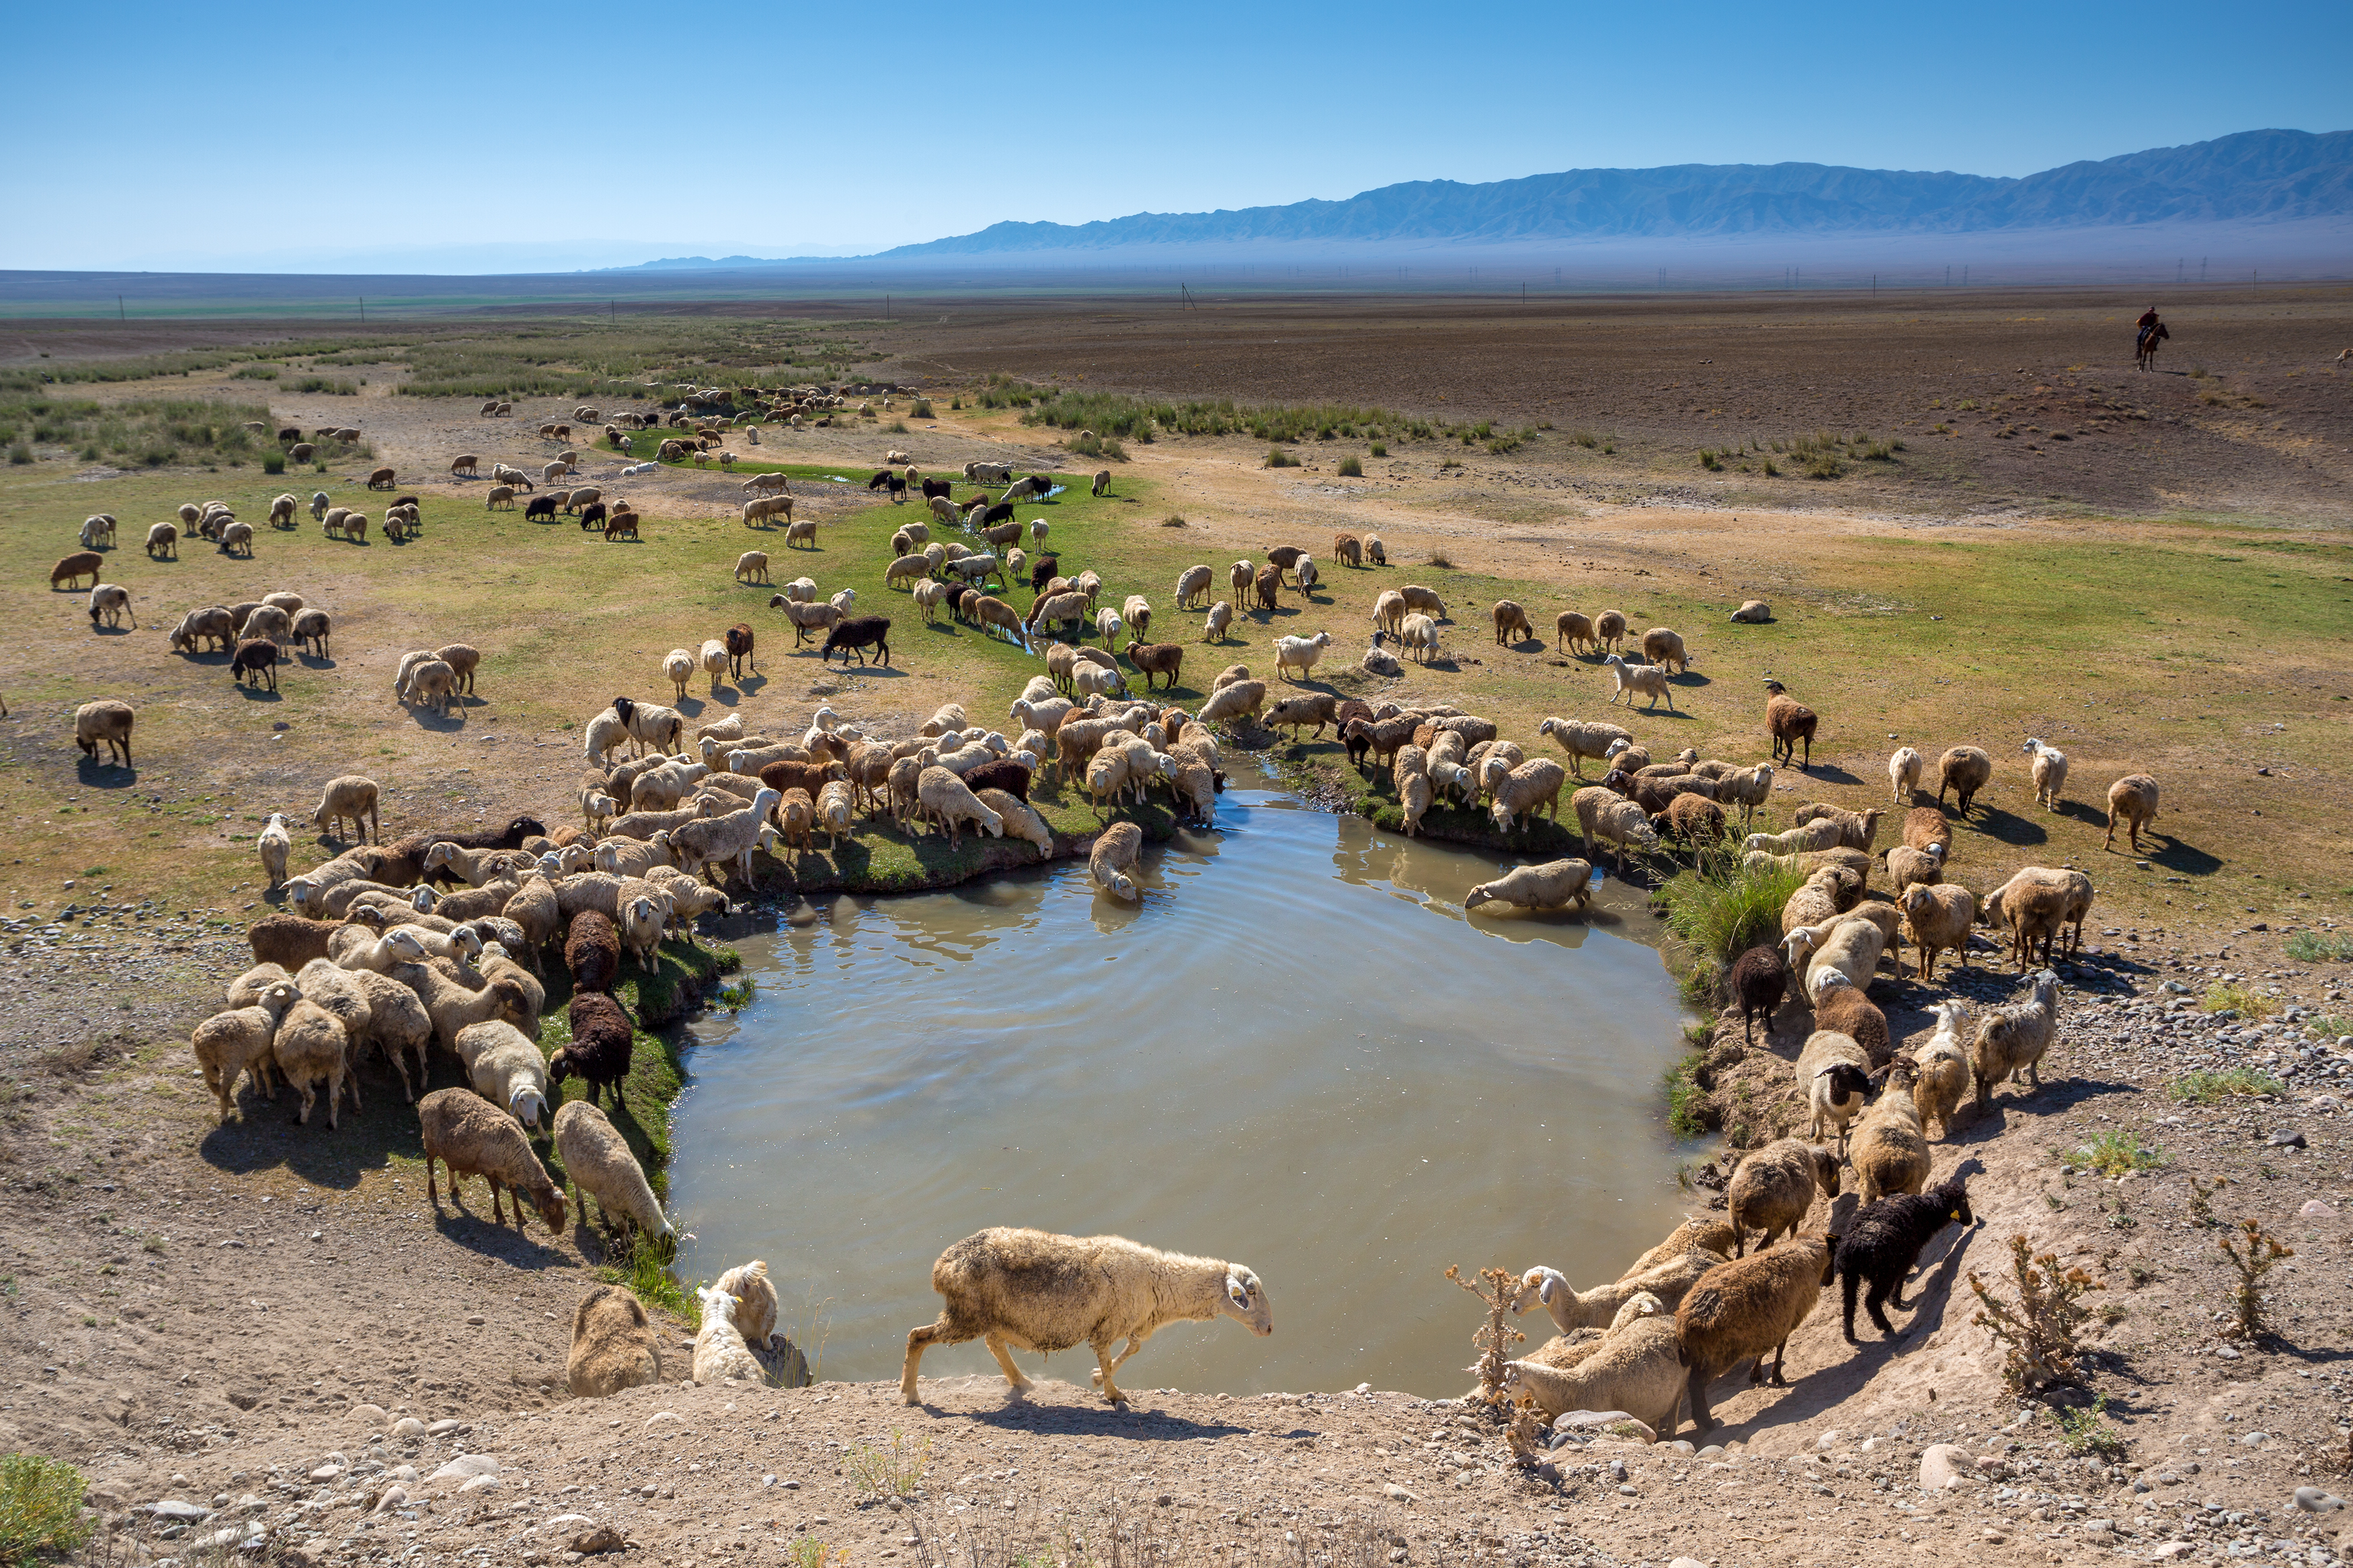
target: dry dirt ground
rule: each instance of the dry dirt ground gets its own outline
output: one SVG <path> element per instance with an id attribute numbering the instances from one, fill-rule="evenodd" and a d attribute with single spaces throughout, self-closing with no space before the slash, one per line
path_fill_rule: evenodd
<path id="1" fill-rule="evenodd" d="M 927 1383 L 921 1412 L 878 1386 L 642 1388 L 604 1403 L 562 1397 L 566 1331 L 595 1238 L 492 1226 L 473 1187 L 464 1210 L 427 1204 L 413 1161 L 355 1168 L 321 1156 L 315 1131 L 244 1121 L 220 1131 L 175 1039 L 241 963 L 235 907 L 107 924 L 68 943 L 17 932 L 16 984 L 0 1004 L 7 1076 L 0 1205 L 0 1443 L 83 1465 L 109 1528 L 93 1561 L 201 1560 L 219 1531 L 248 1530 L 289 1562 L 547 1562 L 608 1523 L 634 1563 L 811 1562 L 815 1542 L 861 1563 L 1138 1561 L 1744 1563 L 2341 1561 L 2344 1510 L 2299 1511 L 2294 1489 L 2348 1490 L 2347 1047 L 2317 1026 L 2344 1012 L 2338 969 L 2289 970 L 2267 938 L 2189 920 L 2149 942 L 2102 941 L 2075 971 L 2046 1085 L 1936 1144 L 1937 1173 L 1967 1172 L 1980 1226 L 1930 1244 L 1901 1344 L 1845 1347 L 1830 1298 L 1791 1342 L 1789 1389 L 1718 1389 L 1717 1454 L 1602 1439 L 1556 1452 L 1553 1477 L 1513 1466 L 1484 1412 L 1377 1390 L 1253 1399 L 1149 1389 L 1151 1351 L 1133 1366 L 1134 1409 L 1113 1413 L 1066 1384 L 1017 1404 L 987 1382 Z M 1556 566 L 1565 550 L 1692 576 L 1840 536 L 1961 523 L 1972 506 L 1777 498 L 1771 514 L 1666 469 L 1667 448 L 1711 429 L 1664 374 L 1646 401 L 1639 362 L 1683 328 L 1652 320 L 1618 327 L 1638 349 L 1580 374 L 1646 464 L 1636 479 L 1479 458 L 1468 477 L 1418 465 L 1344 488 L 1318 468 L 1270 474 L 1245 441 L 1166 443 L 1135 452 L 1134 469 L 1203 495 L 1203 546 L 1254 554 L 1270 519 L 1335 511 L 1475 544 L 1501 565 Z M 1335 348 L 1277 355 L 1240 330 L 1175 343 L 1030 314 L 968 324 L 970 341 L 902 347 L 908 374 L 1004 369 L 1175 394 L 1377 401 L 1428 414 L 1477 390 L 1481 414 L 1579 422 L 1563 382 L 1532 384 L 1510 321 L 1432 323 L 1423 350 L 1382 381 L 1400 329 L 1316 328 Z M 2175 504 L 2206 460 L 2083 467 L 2080 504 L 2150 512 L 2256 510 L 2296 527 L 2327 521 L 2343 461 L 2342 384 L 2313 374 L 2284 452 L 2248 410 L 2135 396 L 2198 452 L 2272 453 Z M 2072 1434 L 2008 1394 L 1967 1277 L 2009 1296 L 2011 1234 L 2100 1279 L 2085 1363 L 2106 1412 Z M 1849 401 L 1780 383 L 1786 348 L 1754 362 L 1774 430 L 1927 418 L 1866 345 L 1906 326 L 1894 319 L 1838 348 Z M 2213 1219 L 2255 1218 L 2296 1251 L 2272 1277 L 2276 1339 L 2221 1338 L 2231 1272 L 2198 1187 L 2224 1176 Z M 1953 483 L 1989 485 L 2004 538 L 2064 537 L 2087 524 L 2028 504 L 2014 438 L 1967 426 Z M 364 426 L 388 460 L 434 472 L 450 448 L 508 435 L 423 402 L 367 397 Z M 2185 1014 L 2163 984 L 2270 972 L 2313 1016 L 2259 1030 Z M 1723 1092 L 1770 1106 L 1809 1025 L 1797 1011 L 1753 1051 L 1721 1028 L 1710 1057 Z M 2303 330 L 2229 302 L 2248 344 L 2230 382 L 2274 406 Z M 1046 460 L 1045 433 L 943 412 L 935 467 L 969 454 Z M 2202 1108 L 2166 1093 L 2188 1067 L 2253 1064 L 2284 1079 L 2285 1094 Z M 490 810 L 565 800 L 577 769 L 569 744 L 540 760 L 518 745 Z M 716 515 L 733 481 L 665 473 L 644 505 L 655 516 Z M 1945 1440 L 1989 1458 L 1983 1477 L 1947 1495 L 1918 1488 L 1920 1450 Z M 1989 395 L 2028 363 L 2038 386 L 2061 386 L 2068 347 L 2031 363 L 1994 333 L 1978 350 Z M 2151 1153 L 2122 1185 L 2091 1175 L 2085 1142 L 2112 1132 Z M 496 1459 L 495 1488 L 430 1478 L 460 1453 Z M 308 425 L 345 414 L 351 399 L 272 399 L 274 411 Z M 1889 1010 L 1900 1034 L 1920 1030 L 1925 993 L 1897 984 Z M 192 1529 L 136 1509 L 163 1500 L 222 1510 Z M 1562 510 L 1497 521 L 1495 499 L 1525 490 Z M 1695 321 L 1686 349 L 1724 363 L 1725 325 Z M 2110 301 L 2082 307 L 2084 353 L 2109 341 Z M 2125 541 L 2174 524 L 2162 518 L 2099 522 Z M 1347 1285 L 1269 1276 L 1279 1321 L 1284 1292 Z M 457 1425 L 420 1437 L 389 1431 L 405 1416 Z M 797 448 L 859 459 L 871 437 Z M 913 685 L 891 702 L 926 710 L 936 695 Z M 1986 997 L 2008 991 L 2008 973 L 1977 972 Z M 1571 1270 L 1597 1281 L 1628 1259 Z"/>

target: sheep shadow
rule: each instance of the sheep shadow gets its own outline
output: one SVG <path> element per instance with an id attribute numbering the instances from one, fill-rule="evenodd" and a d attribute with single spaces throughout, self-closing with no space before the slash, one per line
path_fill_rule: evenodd
<path id="1" fill-rule="evenodd" d="M 1671 684 L 1690 688 L 1710 687 L 1714 682 L 1706 675 L 1687 668 L 1681 673 L 1670 675 L 1668 679 Z"/>
<path id="2" fill-rule="evenodd" d="M 293 656 L 296 663 L 305 670 L 332 670 L 339 667 L 332 657 L 303 652 L 298 652 Z"/>
<path id="3" fill-rule="evenodd" d="M 1970 824 L 1976 830 L 2008 845 L 2021 847 L 2040 845 L 2048 841 L 2048 831 L 2035 822 L 1993 805 L 1981 804 L 1979 815 L 1975 822 Z"/>
<path id="4" fill-rule="evenodd" d="M 438 708 L 420 709 L 414 708 L 410 710 L 413 719 L 419 728 L 440 733 L 450 733 L 463 729 L 465 724 L 465 712 L 462 702 L 455 714 Z"/>
<path id="5" fill-rule="evenodd" d="M 1854 784 L 1862 782 L 1858 776 L 1833 763 L 1826 763 L 1800 768 L 1793 763 L 1776 763 L 1777 772 L 1785 771 L 1798 773 L 1810 782 Z"/>
<path id="6" fill-rule="evenodd" d="M 137 630 L 136 626 L 127 626 L 106 625 L 93 625 L 92 629 L 93 633 L 101 637 L 125 637 Z"/>
<path id="7" fill-rule="evenodd" d="M 137 782 L 136 767 L 109 761 L 102 762 L 87 754 L 77 759 L 77 782 L 86 787 L 113 789 L 130 786 Z M 106 750 L 102 742 L 100 751 Z"/>
<path id="8" fill-rule="evenodd" d="M 277 703 L 282 700 L 281 692 L 275 688 L 241 680 L 233 683 L 234 689 L 247 701 Z"/>
<path id="9" fill-rule="evenodd" d="M 2166 848 L 2153 852 L 2143 850 L 2143 856 L 2166 870 L 2187 876 L 2208 876 L 2219 870 L 2223 863 L 2219 858 L 2168 835 L 2164 837 Z M 2126 847 L 2120 847 L 2111 852 L 2122 855 L 2127 854 Z M 2151 833 L 2144 837 L 2159 837 Z"/>
<path id="10" fill-rule="evenodd" d="M 1003 1392 L 1003 1402 L 993 1406 L 955 1412 L 978 1424 L 1000 1427 L 1044 1426 L 1060 1436 L 1114 1437 L 1173 1442 L 1246 1434 L 1249 1429 L 1228 1422 L 1205 1422 L 1155 1410 L 1109 1405 L 1087 1389 L 1056 1379 L 1038 1378 L 1026 1395 L 1008 1389 L 994 1373 L 938 1381 L 950 1385 L 962 1384 L 954 1391 L 984 1395 L 991 1384 Z M 925 1405 L 937 1408 L 928 1397 Z"/>
<path id="11" fill-rule="evenodd" d="M 2058 814 L 2091 828 L 2105 830 L 2107 819 L 2105 812 L 2094 808 L 2087 803 L 2066 800 L 2063 798 L 2058 806 Z"/>

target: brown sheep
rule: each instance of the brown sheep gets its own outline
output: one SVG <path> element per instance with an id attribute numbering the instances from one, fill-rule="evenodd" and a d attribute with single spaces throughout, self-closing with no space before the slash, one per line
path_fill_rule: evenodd
<path id="1" fill-rule="evenodd" d="M 1942 805 L 1947 788 L 1957 792 L 1957 814 L 1965 818 L 1977 793 L 1989 781 L 1993 769 L 1992 757 L 1982 749 L 1972 746 L 1957 746 L 1947 751 L 1939 761 L 1940 775 L 1938 804 Z"/>
<path id="2" fill-rule="evenodd" d="M 1363 546 L 1359 537 L 1354 533 L 1340 532 L 1334 535 L 1333 545 L 1334 563 L 1359 567 L 1363 564 Z"/>
<path id="3" fill-rule="evenodd" d="M 1556 617 L 1556 650 L 1572 656 L 1588 644 L 1598 650 L 1599 646 L 1592 621 L 1583 614 L 1563 610 Z"/>
<path id="4" fill-rule="evenodd" d="M 1698 1279 L 1677 1310 L 1675 1324 L 1683 1362 L 1689 1370 L 1687 1396 L 1694 1425 L 1704 1433 L 1715 1426 L 1706 1397 L 1707 1384 L 1746 1358 L 1757 1357 L 1750 1381 L 1764 1382 L 1763 1354 L 1773 1352 L 1772 1384 L 1783 1387 L 1787 1341 L 1810 1312 L 1821 1290 L 1834 1276 L 1835 1236 L 1801 1235 L 1764 1251 L 1713 1267 Z"/>
<path id="5" fill-rule="evenodd" d="M 85 573 L 90 576 L 93 588 L 97 584 L 104 563 L 103 557 L 95 552 L 84 551 L 70 554 L 59 560 L 53 567 L 48 578 L 53 590 L 58 588 L 61 580 L 68 590 L 79 587 L 78 578 Z"/>
<path id="6" fill-rule="evenodd" d="M 1525 608 L 1514 601 L 1504 599 L 1496 601 L 1493 608 L 1495 640 L 1498 646 L 1508 647 L 1522 640 L 1534 638 L 1535 633 Z"/>
<path id="7" fill-rule="evenodd" d="M 1711 844 L 1722 841 L 1725 836 L 1725 823 L 1721 805 L 1696 794 L 1679 794 L 1651 817 L 1652 826 L 1663 836 L 1689 843 Z"/>
<path id="8" fill-rule="evenodd" d="M 1766 717 L 1773 750 L 1772 762 L 1792 763 L 1803 771 L 1810 764 L 1810 743 L 1816 732 L 1818 714 L 1788 696 L 1784 686 L 1777 679 L 1768 679 L 1764 682 L 1769 694 Z M 1797 762 L 1798 746 L 1803 742 L 1805 762 Z"/>
<path id="9" fill-rule="evenodd" d="M 814 801 L 827 783 L 848 777 L 846 765 L 838 762 L 810 762 L 779 761 L 764 765 L 758 773 L 761 784 L 782 795 L 792 790 L 801 790 Z"/>
<path id="10" fill-rule="evenodd" d="M 566 1365 L 567 1390 L 574 1398 L 606 1397 L 628 1388 L 659 1382 L 661 1371 L 649 1319 L 638 1299 L 622 1285 L 600 1284 L 592 1287 L 575 1306 Z"/>
<path id="11" fill-rule="evenodd" d="M 396 488 L 396 470 L 389 467 L 382 467 L 372 471 L 367 479 L 365 488 L 372 489 L 391 489 Z"/>
<path id="12" fill-rule="evenodd" d="M 1271 562 L 1257 572 L 1253 582 L 1258 607 L 1270 612 L 1276 609 L 1278 602 L 1278 592 L 1282 583 L 1282 567 Z"/>
<path id="13" fill-rule="evenodd" d="M 465 1088 L 449 1088 L 425 1095 L 417 1106 L 428 1172 L 428 1198 L 438 1213 L 440 1205 L 435 1171 L 436 1162 L 448 1165 L 453 1203 L 459 1201 L 460 1182 L 465 1175 L 482 1175 L 492 1191 L 494 1219 L 503 1225 L 502 1189 L 514 1192 L 516 1229 L 523 1229 L 522 1199 L 528 1194 L 551 1234 L 561 1234 L 565 1222 L 565 1201 L 532 1148 L 521 1124 L 509 1113 Z"/>
<path id="14" fill-rule="evenodd" d="M 596 910 L 584 910 L 574 915 L 565 942 L 565 956 L 575 990 L 609 993 L 619 970 L 620 948 L 618 934 L 611 918 Z"/>
<path id="15" fill-rule="evenodd" d="M 1841 974 L 1825 976 L 1820 996 L 1815 1005 L 1815 1031 L 1831 1031 L 1847 1036 L 1863 1049 L 1873 1072 L 1887 1065 L 1893 1055 L 1891 1030 L 1883 1011 Z"/>
<path id="16" fill-rule="evenodd" d="M 2159 784 L 2152 775 L 2137 773 L 2119 778 L 2111 785 L 2107 794 L 2108 817 L 2104 849 L 2112 849 L 2115 831 L 2120 821 L 2127 827 L 2130 846 L 2134 854 L 2139 854 L 2138 837 L 2142 828 L 2153 822 L 2159 802 Z"/>
<path id="17" fill-rule="evenodd" d="M 1132 640 L 1126 654 L 1135 668 L 1145 675 L 1147 690 L 1152 689 L 1155 677 L 1166 677 L 1166 684 L 1172 690 L 1180 674 L 1184 650 L 1180 644 L 1145 644 Z"/>
<path id="18" fill-rule="evenodd" d="M 1918 806 L 1908 811 L 1904 821 L 1903 842 L 1905 847 L 1917 850 L 1928 850 L 1942 845 L 1948 858 L 1952 837 L 1950 824 L 1940 807 Z"/>

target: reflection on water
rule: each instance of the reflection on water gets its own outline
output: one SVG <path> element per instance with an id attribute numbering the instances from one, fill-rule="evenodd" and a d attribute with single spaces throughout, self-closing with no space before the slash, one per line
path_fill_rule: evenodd
<path id="1" fill-rule="evenodd" d="M 1556 1265 L 1582 1283 L 1612 1277 L 1680 1216 L 1673 1145 L 1660 1125 L 1658 1079 L 1679 1048 L 1675 991 L 1646 940 L 1656 924 L 1627 889 L 1603 889 L 1589 914 L 1462 915 L 1461 897 L 1503 864 L 1301 807 L 1290 796 L 1236 789 L 1219 800 L 1219 831 L 1190 834 L 1145 859 L 1140 906 L 1093 896 L 1082 862 L 934 894 L 835 901 L 828 921 L 740 942 L 758 994 L 740 1017 L 701 1025 L 676 1121 L 673 1204 L 689 1278 L 765 1257 L 796 1333 L 799 1302 L 828 1300 L 823 1376 L 895 1378 L 907 1330 L 934 1315 L 929 1265 L 947 1244 L 988 1224 L 1105 1233 L 1247 1263 L 1267 1282 L 1277 1324 L 1269 1341 L 1226 1322 L 1172 1328 L 1143 1352 L 1132 1384 L 1249 1392 L 1378 1386 L 1443 1396 L 1465 1387 L 1477 1307 L 1440 1276 L 1446 1267 Z M 993 1371 L 978 1344 L 927 1353 L 927 1373 Z M 1050 1373 L 1082 1382 L 1092 1363 L 1082 1349 L 1050 1363 Z"/>

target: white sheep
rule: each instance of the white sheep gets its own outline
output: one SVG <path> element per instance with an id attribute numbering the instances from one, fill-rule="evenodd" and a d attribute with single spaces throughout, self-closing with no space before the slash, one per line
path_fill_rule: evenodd
<path id="1" fill-rule="evenodd" d="M 137 626 L 129 591 L 118 584 L 99 583 L 90 589 L 87 605 L 89 616 L 94 628 L 100 625 L 120 627 L 123 616 L 130 616 L 132 630 Z"/>
<path id="2" fill-rule="evenodd" d="M 1295 681 L 1313 669 L 1333 640 L 1328 631 L 1320 631 L 1309 637 L 1281 636 L 1273 639 L 1278 675 Z M 1299 563 L 1303 568 L 1311 565 L 1310 558 L 1302 555 Z M 1296 677 L 1288 673 L 1295 669 L 1300 673 Z"/>
<path id="3" fill-rule="evenodd" d="M 692 1362 L 693 1382 L 706 1386 L 732 1378 L 765 1384 L 765 1373 L 735 1323 L 738 1298 L 714 1287 L 696 1291 L 702 1307 L 702 1323 L 695 1339 Z"/>
<path id="4" fill-rule="evenodd" d="M 682 647 L 674 647 L 664 656 L 662 662 L 663 674 L 675 689 L 677 700 L 683 701 L 686 695 L 687 687 L 696 670 L 697 661 L 693 654 Z"/>
<path id="5" fill-rule="evenodd" d="M 1911 746 L 1899 747 L 1890 755 L 1886 766 L 1894 802 L 1900 805 L 1907 803 L 1917 787 L 1924 773 L 1925 763 L 1920 753 Z"/>
<path id="6" fill-rule="evenodd" d="M 2031 756 L 2031 771 L 2038 803 L 2055 813 L 2058 809 L 2069 765 L 2066 754 L 2038 738 L 2029 737 L 2021 750 Z"/>
<path id="7" fill-rule="evenodd" d="M 1680 1361 L 1673 1318 L 1650 1315 L 1599 1341 L 1593 1353 L 1567 1371 L 1526 1357 L 1504 1363 L 1502 1388 L 1508 1399 L 1531 1403 L 1548 1419 L 1577 1410 L 1622 1412 L 1662 1436 L 1675 1429 L 1685 1392 L 1686 1373 Z"/>
<path id="8" fill-rule="evenodd" d="M 1528 909 L 1557 909 L 1574 902 L 1580 910 L 1586 907 L 1590 898 L 1591 864 L 1585 859 L 1567 858 L 1536 865 L 1521 865 L 1499 879 L 1473 886 L 1467 894 L 1463 905 L 1466 913 L 1492 900 Z"/>
<path id="9" fill-rule="evenodd" d="M 1846 1154 L 1849 1124 L 1862 1112 L 1870 1087 L 1868 1054 L 1850 1035 L 1823 1029 L 1810 1035 L 1793 1070 L 1797 1086 L 1810 1106 L 1812 1121 L 1809 1136 L 1819 1142 L 1826 1121 L 1832 1125 L 1839 1141 L 1841 1158 Z"/>
<path id="10" fill-rule="evenodd" d="M 285 882 L 291 847 L 291 837 L 283 814 L 273 814 L 257 839 L 257 849 L 272 891 Z"/>
<path id="11" fill-rule="evenodd" d="M 1539 735 L 1553 739 L 1569 757 L 1572 775 L 1582 780 L 1581 765 L 1585 759 L 1606 760 L 1618 743 L 1632 744 L 1631 733 L 1614 724 L 1546 717 L 1538 725 Z"/>
<path id="12" fill-rule="evenodd" d="M 342 775 L 330 780 L 323 789 L 322 800 L 312 815 L 313 824 L 332 837 L 341 837 L 343 820 L 350 820 L 354 834 L 362 842 L 381 841 L 379 805 L 380 790 L 375 782 L 362 775 Z"/>
<path id="13" fill-rule="evenodd" d="M 548 1083 L 545 1059 L 536 1044 L 511 1023 L 495 1019 L 468 1025 L 457 1033 L 452 1048 L 467 1068 L 472 1089 L 492 1104 L 504 1108 L 525 1126 L 536 1127 L 547 1110 Z"/>
<path id="14" fill-rule="evenodd" d="M 569 1100 L 556 1110 L 553 1123 L 554 1141 L 567 1180 L 586 1195 L 595 1197 L 610 1223 L 617 1215 L 650 1237 L 668 1239 L 676 1234 L 626 1142 L 597 1106 L 586 1100 Z"/>
<path id="15" fill-rule="evenodd" d="M 700 648 L 700 665 L 709 678 L 711 693 L 716 695 L 730 668 L 730 656 L 725 643 L 719 639 L 706 639 Z"/>
<path id="16" fill-rule="evenodd" d="M 1653 711 L 1660 698 L 1664 697 L 1671 711 L 1675 711 L 1666 668 L 1659 665 L 1629 666 L 1621 656 L 1612 653 L 1604 661 L 1616 682 L 1610 702 L 1614 704 L 1620 697 L 1624 697 L 1630 710 L 1636 695 L 1646 696 Z"/>

